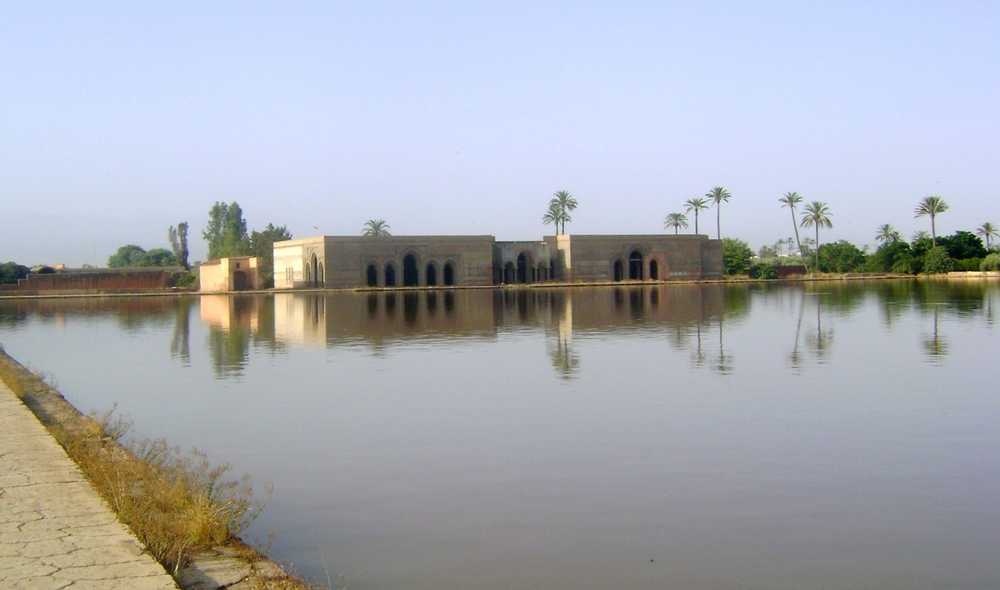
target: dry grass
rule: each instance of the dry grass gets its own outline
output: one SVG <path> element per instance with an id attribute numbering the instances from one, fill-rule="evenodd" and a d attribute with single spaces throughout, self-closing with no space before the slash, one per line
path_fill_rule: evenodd
<path id="1" fill-rule="evenodd" d="M 246 548 L 251 563 L 265 558 L 243 544 L 237 537 L 261 510 L 247 478 L 231 479 L 229 465 L 212 465 L 200 451 L 185 453 L 161 440 L 132 440 L 127 435 L 132 424 L 111 412 L 98 416 L 83 416 L 42 378 L 21 366 L 0 349 L 0 378 L 39 418 L 114 510 L 120 520 L 128 526 L 152 555 L 175 576 L 198 553 L 225 545 Z M 248 580 L 254 587 L 297 589 L 308 588 L 304 582 L 281 572 L 264 579 Z"/>

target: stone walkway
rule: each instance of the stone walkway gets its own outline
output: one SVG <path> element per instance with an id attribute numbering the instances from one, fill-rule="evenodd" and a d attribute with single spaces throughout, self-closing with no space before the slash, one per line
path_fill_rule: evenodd
<path id="1" fill-rule="evenodd" d="M 65 452 L 32 413 L 4 383 L 0 380 L 0 589 L 94 589 L 165 590 L 178 588 L 173 580 L 152 557 L 144 553 L 141 544 L 127 528 L 120 523 Z"/>

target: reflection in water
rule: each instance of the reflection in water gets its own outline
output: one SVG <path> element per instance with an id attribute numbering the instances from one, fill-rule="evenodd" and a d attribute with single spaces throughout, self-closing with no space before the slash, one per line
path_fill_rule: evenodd
<path id="1" fill-rule="evenodd" d="M 936 364 L 942 362 L 948 351 L 948 345 L 947 341 L 939 332 L 939 305 L 934 305 L 932 311 L 933 320 L 932 323 L 933 328 L 930 335 L 923 342 L 924 348 L 931 362 Z"/>
<path id="2" fill-rule="evenodd" d="M 179 358 L 184 366 L 190 366 L 190 323 L 191 309 L 194 303 L 193 298 L 182 298 L 178 303 L 176 310 L 175 322 L 170 350 L 172 358 Z"/>

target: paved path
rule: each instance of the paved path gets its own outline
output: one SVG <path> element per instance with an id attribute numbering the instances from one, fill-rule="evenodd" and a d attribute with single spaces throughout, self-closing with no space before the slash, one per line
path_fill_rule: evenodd
<path id="1" fill-rule="evenodd" d="M 152 557 L 142 552 L 142 546 L 132 533 L 120 523 L 65 452 L 32 413 L 4 383 L 0 380 L 0 589 L 99 589 L 158 590 L 177 589 L 174 581 Z"/>

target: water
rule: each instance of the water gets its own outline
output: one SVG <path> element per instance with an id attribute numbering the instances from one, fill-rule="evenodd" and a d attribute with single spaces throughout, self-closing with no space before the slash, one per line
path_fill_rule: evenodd
<path id="1" fill-rule="evenodd" d="M 903 281 L 782 286 L 724 286 L 420 293 L 62 300 L 0 302 L 0 341 L 17 359 L 51 376 L 69 399 L 85 412 L 117 408 L 134 419 L 139 433 L 202 449 L 253 477 L 259 490 L 274 485 L 266 511 L 247 536 L 271 544 L 270 553 L 315 581 L 348 587 L 437 589 L 622 588 L 746 589 L 1000 588 L 996 549 L 1000 542 L 1000 398 L 995 311 L 1000 309 L 1000 283 Z"/>

